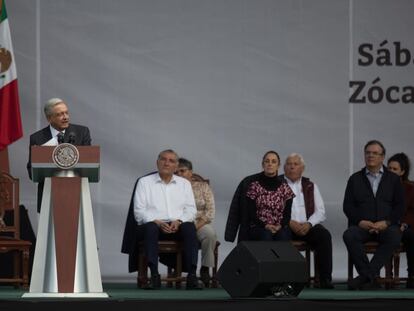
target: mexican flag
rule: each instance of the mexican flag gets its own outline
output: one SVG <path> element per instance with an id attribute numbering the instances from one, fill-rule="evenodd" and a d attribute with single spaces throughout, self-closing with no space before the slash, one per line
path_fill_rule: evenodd
<path id="1" fill-rule="evenodd" d="M 23 136 L 19 103 L 17 77 L 13 51 L 7 14 L 4 0 L 0 0 L 0 5 L 1 9 L 0 14 L 0 151 L 6 148 L 10 144 Z"/>

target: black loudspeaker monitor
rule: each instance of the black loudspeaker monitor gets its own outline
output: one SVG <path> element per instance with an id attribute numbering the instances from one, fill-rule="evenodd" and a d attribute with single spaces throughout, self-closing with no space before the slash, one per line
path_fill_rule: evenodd
<path id="1" fill-rule="evenodd" d="M 260 297 L 297 296 L 308 281 L 308 273 L 305 259 L 295 247 L 288 241 L 246 241 L 240 243 L 231 251 L 222 264 L 218 272 L 218 279 L 223 288 L 229 293 L 231 297 Z"/>

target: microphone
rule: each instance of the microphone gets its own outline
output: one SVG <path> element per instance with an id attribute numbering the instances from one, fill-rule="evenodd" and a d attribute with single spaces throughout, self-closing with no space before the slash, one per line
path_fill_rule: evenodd
<path id="1" fill-rule="evenodd" d="M 68 136 L 68 143 L 73 144 L 74 144 L 76 136 L 77 135 L 73 132 L 70 132 Z"/>

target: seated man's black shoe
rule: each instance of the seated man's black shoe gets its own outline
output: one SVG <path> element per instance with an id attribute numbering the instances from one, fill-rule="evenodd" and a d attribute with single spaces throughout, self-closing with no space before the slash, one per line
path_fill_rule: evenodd
<path id="1" fill-rule="evenodd" d="M 335 288 L 331 281 L 327 279 L 321 279 L 318 288 L 323 289 L 333 289 Z"/>
<path id="2" fill-rule="evenodd" d="M 189 290 L 200 290 L 204 288 L 199 284 L 196 274 L 188 274 L 186 280 L 186 289 Z"/>
<path id="3" fill-rule="evenodd" d="M 148 283 L 144 288 L 144 289 L 151 290 L 156 290 L 161 288 L 161 279 L 160 274 L 153 274 L 155 275 L 151 275 L 151 277 Z"/>
<path id="4" fill-rule="evenodd" d="M 367 277 L 363 276 L 359 276 L 355 278 L 348 282 L 348 290 L 357 290 L 362 289 L 363 286 L 369 283 L 370 283 L 370 279 Z"/>

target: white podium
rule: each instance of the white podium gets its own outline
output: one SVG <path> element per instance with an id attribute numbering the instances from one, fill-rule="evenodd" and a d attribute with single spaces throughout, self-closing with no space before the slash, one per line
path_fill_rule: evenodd
<path id="1" fill-rule="evenodd" d="M 108 298 L 107 294 L 103 292 L 91 202 L 89 182 L 99 182 L 99 146 L 73 146 L 68 146 L 76 149 L 80 152 L 76 156 L 76 163 L 68 169 L 60 167 L 56 160 L 56 151 L 54 146 L 33 146 L 31 150 L 32 172 L 33 181 L 38 182 L 44 180 L 44 186 L 32 274 L 29 292 L 24 294 L 23 298 L 67 297 L 82 298 Z M 65 157 L 67 151 L 72 152 L 70 148 L 59 152 Z M 74 154 L 69 154 L 69 158 Z"/>

